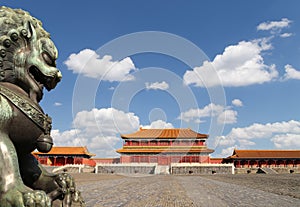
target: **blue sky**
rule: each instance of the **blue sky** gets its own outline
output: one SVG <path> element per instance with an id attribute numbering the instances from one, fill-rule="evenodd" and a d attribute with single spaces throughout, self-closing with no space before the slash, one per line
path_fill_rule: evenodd
<path id="1" fill-rule="evenodd" d="M 2 5 L 26 10 L 43 22 L 44 27 L 50 34 L 59 51 L 57 65 L 63 75 L 62 81 L 55 90 L 45 93 L 41 104 L 44 109 L 53 119 L 53 128 L 52 135 L 57 146 L 68 145 L 88 146 L 89 150 L 99 157 L 112 157 L 119 155 L 114 151 L 122 146 L 119 134 L 135 132 L 140 127 L 191 128 L 198 132 L 210 134 L 209 146 L 215 149 L 213 156 L 229 156 L 234 148 L 243 149 L 300 149 L 300 96 L 300 24 L 299 1 L 187 1 L 56 1 L 42 2 L 35 0 L 28 1 L 2 1 Z"/>

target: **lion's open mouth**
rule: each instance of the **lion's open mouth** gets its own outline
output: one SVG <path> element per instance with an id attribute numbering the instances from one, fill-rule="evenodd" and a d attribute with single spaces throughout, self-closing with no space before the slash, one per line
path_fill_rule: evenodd
<path id="1" fill-rule="evenodd" d="M 47 76 L 40 71 L 37 67 L 33 66 L 32 65 L 29 69 L 29 73 L 41 90 L 42 90 L 44 86 L 49 91 L 54 88 L 55 88 L 56 84 L 61 80 L 56 76 Z"/>
<path id="2" fill-rule="evenodd" d="M 29 73 L 31 76 L 33 80 L 34 80 L 41 90 L 42 90 L 45 82 L 45 80 L 44 75 L 35 67 L 33 66 L 29 68 Z"/>

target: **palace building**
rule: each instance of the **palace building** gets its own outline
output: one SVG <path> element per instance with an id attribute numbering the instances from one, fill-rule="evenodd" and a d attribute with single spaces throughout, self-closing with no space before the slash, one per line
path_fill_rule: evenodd
<path id="1" fill-rule="evenodd" d="M 233 163 L 236 168 L 241 168 L 264 167 L 296 167 L 300 165 L 300 150 L 241 150 L 235 149 L 232 155 L 228 157 L 223 159 L 223 163 Z"/>
<path id="2" fill-rule="evenodd" d="M 54 166 L 62 166 L 68 164 L 82 164 L 91 166 L 95 166 L 96 163 L 91 158 L 96 155 L 91 153 L 87 150 L 87 147 L 57 147 L 53 146 L 51 150 L 47 153 L 35 152 L 33 152 L 33 154 L 41 164 L 45 165 Z"/>
<path id="3" fill-rule="evenodd" d="M 123 143 L 123 147 L 116 151 L 121 154 L 120 161 L 122 163 L 156 163 L 159 165 L 169 165 L 172 163 L 210 163 L 210 154 L 215 151 L 207 148 L 206 143 L 208 136 L 207 134 L 201 134 L 189 129 L 146 129 L 140 128 L 140 130 L 131 134 L 120 135 L 124 142 Z"/>

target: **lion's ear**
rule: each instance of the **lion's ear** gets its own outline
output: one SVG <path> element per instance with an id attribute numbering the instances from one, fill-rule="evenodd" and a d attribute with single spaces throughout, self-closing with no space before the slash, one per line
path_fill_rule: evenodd
<path id="1" fill-rule="evenodd" d="M 28 21 L 27 25 L 27 29 L 28 33 L 27 38 L 33 40 L 37 40 L 37 36 L 36 31 L 34 27 L 30 21 Z"/>

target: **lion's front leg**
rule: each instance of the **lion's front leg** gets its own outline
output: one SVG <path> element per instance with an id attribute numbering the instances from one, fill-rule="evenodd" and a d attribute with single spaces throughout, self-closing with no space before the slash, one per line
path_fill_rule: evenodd
<path id="1" fill-rule="evenodd" d="M 3 207 L 34 207 L 38 206 L 43 207 L 51 207 L 51 201 L 44 191 L 35 191 L 28 189 L 23 188 L 22 186 L 19 186 L 9 190 L 1 196 L 0 202 L 0 206 Z"/>
<path id="2" fill-rule="evenodd" d="M 34 191 L 29 188 L 25 186 L 21 178 L 19 170 L 17 154 L 15 148 L 13 144 L 6 133 L 0 130 L 0 192 L 0 206 L 3 207 L 35 207 L 33 206 L 50 207 L 51 205 L 51 201 L 44 191 Z"/>
<path id="3" fill-rule="evenodd" d="M 41 166 L 33 155 L 29 154 L 25 155 L 22 155 L 20 161 L 20 166 L 22 178 L 26 185 L 33 189 L 45 191 L 52 201 L 59 199 L 62 203 L 64 207 L 68 207 L 75 203 L 81 206 L 85 206 L 84 201 L 81 196 L 79 191 L 76 190 L 75 182 L 71 175 L 64 173 L 57 174 L 51 173 L 46 170 Z"/>
<path id="4" fill-rule="evenodd" d="M 74 205 L 71 204 L 77 204 L 81 207 L 85 207 L 85 203 L 82 197 L 81 198 L 81 194 L 76 188 L 74 180 L 72 176 L 66 173 L 60 173 L 55 176 L 55 183 L 60 187 L 50 193 L 49 196 L 55 198 L 61 198 L 64 207 L 69 207 Z"/>

